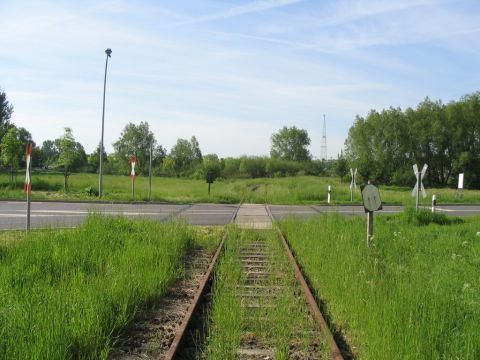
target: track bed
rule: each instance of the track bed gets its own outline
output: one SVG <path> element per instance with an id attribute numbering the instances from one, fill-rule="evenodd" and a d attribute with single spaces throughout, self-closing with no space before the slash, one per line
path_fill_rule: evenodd
<path id="1" fill-rule="evenodd" d="M 272 230 L 254 230 L 232 228 L 226 242 L 224 255 L 221 260 L 216 274 L 213 291 L 213 302 L 210 320 L 208 345 L 205 358 L 212 359 L 318 359 L 329 358 L 329 353 L 319 328 L 308 308 L 302 291 L 295 278 L 293 270 L 276 232 Z"/>

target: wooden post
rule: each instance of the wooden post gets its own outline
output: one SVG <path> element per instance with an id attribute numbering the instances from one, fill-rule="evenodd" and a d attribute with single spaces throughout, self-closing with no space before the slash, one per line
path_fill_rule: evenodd
<path id="1" fill-rule="evenodd" d="M 209 181 L 208 186 L 208 195 L 210 195 L 211 184 Z"/>
<path id="2" fill-rule="evenodd" d="M 367 246 L 370 247 L 372 242 L 373 242 L 373 230 L 374 226 L 373 225 L 373 211 L 368 211 L 367 214 Z"/>

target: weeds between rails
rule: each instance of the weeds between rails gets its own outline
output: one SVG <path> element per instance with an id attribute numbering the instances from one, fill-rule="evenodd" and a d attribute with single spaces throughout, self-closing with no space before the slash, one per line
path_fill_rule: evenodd
<path id="1" fill-rule="evenodd" d="M 324 215 L 309 219 L 305 224 L 293 219 L 283 220 L 280 224 L 318 296 L 325 305 L 335 330 L 344 334 L 357 359 L 480 359 L 480 291 L 478 270 L 480 266 L 480 242 L 478 218 L 463 220 L 421 212 L 417 214 L 409 210 L 405 214 L 376 218 L 374 246 L 368 249 L 365 240 L 365 220 L 361 218 L 346 218 L 339 215 Z"/>
<path id="2" fill-rule="evenodd" d="M 147 221 L 133 221 L 122 218 L 91 215 L 85 224 L 74 230 L 34 232 L 21 239 L 3 241 L 0 245 L 0 359 L 64 359 L 68 358 L 87 359 L 106 359 L 115 342 L 116 334 L 130 322 L 143 309 L 156 302 L 167 290 L 170 284 L 183 275 L 183 258 L 195 243 L 196 235 L 191 227 L 178 222 L 158 223 Z"/>
<path id="3" fill-rule="evenodd" d="M 204 357 L 208 359 L 313 359 L 329 358 L 329 352 L 317 325 L 310 314 L 299 286 L 296 281 L 290 264 L 274 230 L 255 231 L 231 227 L 229 231 L 224 253 L 218 266 L 214 281 L 212 303 L 208 332 L 208 342 Z"/>

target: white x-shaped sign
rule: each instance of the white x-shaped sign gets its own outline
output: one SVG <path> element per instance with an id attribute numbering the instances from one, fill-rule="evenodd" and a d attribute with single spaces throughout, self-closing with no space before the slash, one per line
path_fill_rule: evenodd
<path id="1" fill-rule="evenodd" d="M 26 175 L 24 185 L 24 192 L 32 193 L 31 192 L 31 186 L 30 169 L 30 165 L 32 153 L 32 145 L 31 142 L 28 146 L 26 156 Z"/>
<path id="2" fill-rule="evenodd" d="M 425 164 L 424 165 L 420 174 L 420 185 L 418 181 L 418 176 L 419 172 L 417 164 L 416 163 L 413 167 L 414 173 L 416 177 L 417 181 L 412 191 L 412 196 L 415 197 L 417 193 L 418 189 L 419 185 L 420 186 L 420 190 L 424 199 L 425 198 L 428 197 L 423 184 L 423 179 L 426 173 L 428 166 L 429 165 Z"/>
<path id="3" fill-rule="evenodd" d="M 350 189 L 352 189 L 356 188 L 356 179 L 357 171 L 356 167 L 355 169 L 350 168 L 351 176 L 352 178 L 350 186 Z"/>
<path id="4" fill-rule="evenodd" d="M 132 161 L 131 164 L 131 177 L 134 178 L 136 176 L 135 171 L 135 169 L 136 161 Z"/>

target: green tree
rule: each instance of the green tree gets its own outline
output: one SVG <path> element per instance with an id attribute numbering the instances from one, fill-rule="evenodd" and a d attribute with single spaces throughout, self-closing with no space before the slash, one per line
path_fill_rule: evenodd
<path id="1" fill-rule="evenodd" d="M 59 139 L 59 151 L 58 166 L 63 167 L 64 179 L 64 191 L 68 193 L 68 178 L 70 174 L 70 170 L 75 163 L 77 156 L 78 158 L 77 148 L 77 144 L 73 136 L 71 128 L 65 127 L 65 132 Z"/>
<path id="2" fill-rule="evenodd" d="M 6 93 L 0 89 L 0 142 L 8 130 L 10 126 L 10 119 L 13 112 L 13 107 L 9 102 L 7 99 Z"/>
<path id="3" fill-rule="evenodd" d="M 346 141 L 346 157 L 353 166 L 358 168 L 359 173 L 365 180 L 369 179 L 380 183 L 413 186 L 415 179 L 412 172 L 412 165 L 416 163 L 422 166 L 427 163 L 429 168 L 425 183 L 443 186 L 455 183 L 458 173 L 465 172 L 466 176 L 465 185 L 478 188 L 480 180 L 480 92 L 462 97 L 459 101 L 452 101 L 446 105 L 439 101 L 433 101 L 427 98 L 414 109 L 410 108 L 403 111 L 397 108 L 389 108 L 380 112 L 373 110 L 364 118 L 357 116 Z"/>
<path id="4" fill-rule="evenodd" d="M 306 130 L 299 129 L 294 126 L 292 127 L 283 127 L 278 133 L 274 133 L 271 137 L 271 149 L 270 154 L 272 158 L 276 159 L 300 161 L 306 161 L 311 159 L 311 156 L 307 147 L 310 145 L 310 139 Z"/>
<path id="5" fill-rule="evenodd" d="M 208 154 L 203 157 L 202 167 L 200 168 L 201 170 L 198 177 L 204 179 L 206 178 L 206 174 L 210 171 L 213 175 L 214 180 L 220 176 L 222 171 L 222 164 L 217 155 L 215 154 Z"/>
<path id="6" fill-rule="evenodd" d="M 200 164 L 203 160 L 202 152 L 201 152 L 199 144 L 195 136 L 192 136 L 191 140 L 190 141 L 194 155 L 196 159 Z"/>
<path id="7" fill-rule="evenodd" d="M 18 167 L 26 148 L 24 148 L 21 139 L 20 140 L 18 129 L 14 126 L 12 126 L 3 137 L 0 145 L 1 153 L 1 159 L 5 166 L 9 166 L 10 170 L 10 185 L 14 185 L 14 172 Z"/>
<path id="8" fill-rule="evenodd" d="M 202 160 L 202 156 L 198 142 L 194 136 L 193 136 L 190 141 L 183 139 L 178 139 L 176 144 L 172 148 L 169 155 L 173 160 L 175 165 L 175 170 L 177 175 L 190 175 L 194 173 L 197 167 L 201 164 Z"/>
<path id="9" fill-rule="evenodd" d="M 348 173 L 349 173 L 349 169 L 348 162 L 344 156 L 342 150 L 336 161 L 334 169 L 335 169 L 335 174 L 343 181 Z"/>
<path id="10" fill-rule="evenodd" d="M 94 173 L 98 172 L 100 159 L 100 143 L 96 148 L 94 152 L 88 156 L 87 157 L 88 172 Z M 107 154 L 104 150 L 103 155 L 103 162 L 105 166 L 107 168 L 108 158 Z"/>
<path id="11" fill-rule="evenodd" d="M 48 168 L 54 166 L 58 161 L 58 160 L 60 153 L 58 141 L 46 140 L 42 143 L 41 149 L 44 159 L 44 166 Z"/>
<path id="12" fill-rule="evenodd" d="M 153 164 L 159 166 L 165 156 L 165 150 L 161 145 L 157 145 L 153 132 L 150 131 L 148 122 L 140 122 L 140 124 L 136 125 L 132 123 L 126 125 L 118 141 L 113 144 L 116 153 L 124 162 L 127 168 L 131 157 L 133 155 L 137 156 L 138 162 L 136 168 L 139 174 L 148 175 L 149 167 L 150 146 L 153 146 Z"/>

